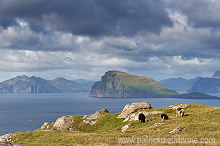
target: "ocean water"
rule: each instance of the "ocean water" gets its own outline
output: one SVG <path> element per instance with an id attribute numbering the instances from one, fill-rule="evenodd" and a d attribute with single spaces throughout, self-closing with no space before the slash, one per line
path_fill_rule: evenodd
<path id="1" fill-rule="evenodd" d="M 198 99 L 200 100 L 192 99 L 187 99 L 165 98 L 96 98 L 88 97 L 89 93 L 87 92 L 83 92 L 81 93 L 61 93 L 27 94 L 0 94 L 0 135 L 15 132 L 19 132 L 32 131 L 41 127 L 44 122 L 55 122 L 56 119 L 62 116 L 67 115 L 91 114 L 101 109 L 106 108 L 112 113 L 121 112 L 125 105 L 134 102 L 150 102 L 153 108 L 164 108 L 170 105 L 178 103 L 197 104 L 203 104 L 207 106 L 211 106 L 220 107 L 220 99 Z"/>

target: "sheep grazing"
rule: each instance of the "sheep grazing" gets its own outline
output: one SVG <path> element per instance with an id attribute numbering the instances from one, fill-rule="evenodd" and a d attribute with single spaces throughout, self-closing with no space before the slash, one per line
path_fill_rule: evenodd
<path id="1" fill-rule="evenodd" d="M 161 114 L 161 118 L 164 120 L 168 120 L 170 118 L 165 114 Z"/>
<path id="2" fill-rule="evenodd" d="M 142 113 L 140 113 L 138 117 L 138 118 L 141 123 L 145 123 L 145 115 Z"/>
<path id="3" fill-rule="evenodd" d="M 185 111 L 181 108 L 177 108 L 176 111 L 176 117 L 179 116 L 183 117 L 185 113 Z"/>

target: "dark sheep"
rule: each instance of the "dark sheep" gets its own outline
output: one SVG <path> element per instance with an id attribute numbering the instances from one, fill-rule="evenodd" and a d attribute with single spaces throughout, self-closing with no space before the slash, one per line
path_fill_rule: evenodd
<path id="1" fill-rule="evenodd" d="M 161 118 L 165 120 L 168 120 L 170 118 L 165 114 L 161 114 Z"/>
<path id="2" fill-rule="evenodd" d="M 138 118 L 141 123 L 145 123 L 145 115 L 142 113 L 140 113 L 138 117 Z"/>

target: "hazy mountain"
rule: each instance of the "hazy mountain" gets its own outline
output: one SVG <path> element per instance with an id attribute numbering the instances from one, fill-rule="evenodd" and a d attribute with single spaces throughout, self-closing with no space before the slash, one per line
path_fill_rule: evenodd
<path id="1" fill-rule="evenodd" d="M 30 78 L 24 75 L 22 76 L 18 76 L 16 77 L 5 81 L 0 84 L 0 92 L 5 93 L 46 93 L 61 92 L 60 90 L 50 84 L 45 80 L 41 78 L 37 77 L 30 77 Z"/>
<path id="2" fill-rule="evenodd" d="M 89 92 L 91 89 L 90 87 L 83 85 L 77 83 L 73 81 L 65 79 L 66 78 L 57 78 L 53 80 L 48 80 L 49 83 L 54 86 L 58 89 L 62 91 L 63 92 L 72 92 L 85 91 Z"/>
<path id="3" fill-rule="evenodd" d="M 187 93 L 195 92 L 210 93 L 220 93 L 220 79 L 216 78 L 201 78 L 193 84 L 192 88 L 187 91 Z"/>
<path id="4" fill-rule="evenodd" d="M 92 86 L 96 81 L 87 80 L 83 79 L 79 79 L 75 80 L 72 80 L 75 82 L 82 85 L 87 86 L 91 88 Z"/>
<path id="5" fill-rule="evenodd" d="M 91 97 L 152 97 L 161 96 L 174 95 L 178 95 L 177 91 L 172 90 L 150 78 L 138 76 L 118 71 L 108 71 L 102 77 L 101 81 L 95 83 L 92 87 L 90 94 Z"/>
<path id="6" fill-rule="evenodd" d="M 220 78 L 220 71 L 217 71 L 213 74 L 212 78 Z"/>
<path id="7" fill-rule="evenodd" d="M 171 78 L 159 81 L 162 84 L 168 87 L 169 88 L 181 93 L 184 93 L 189 90 L 192 86 L 200 77 L 199 77 L 192 79 L 188 79 L 188 80 L 181 77 L 177 78 Z"/>

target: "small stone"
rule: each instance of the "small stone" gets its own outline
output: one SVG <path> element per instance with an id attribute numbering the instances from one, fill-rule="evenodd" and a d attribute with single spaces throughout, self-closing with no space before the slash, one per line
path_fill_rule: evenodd
<path id="1" fill-rule="evenodd" d="M 183 132 L 185 129 L 185 128 L 180 126 L 178 127 L 177 127 L 168 133 L 172 134 L 175 133 Z"/>
<path id="2" fill-rule="evenodd" d="M 129 128 L 130 124 L 128 124 L 126 125 L 121 128 L 121 132 L 124 132 Z"/>

